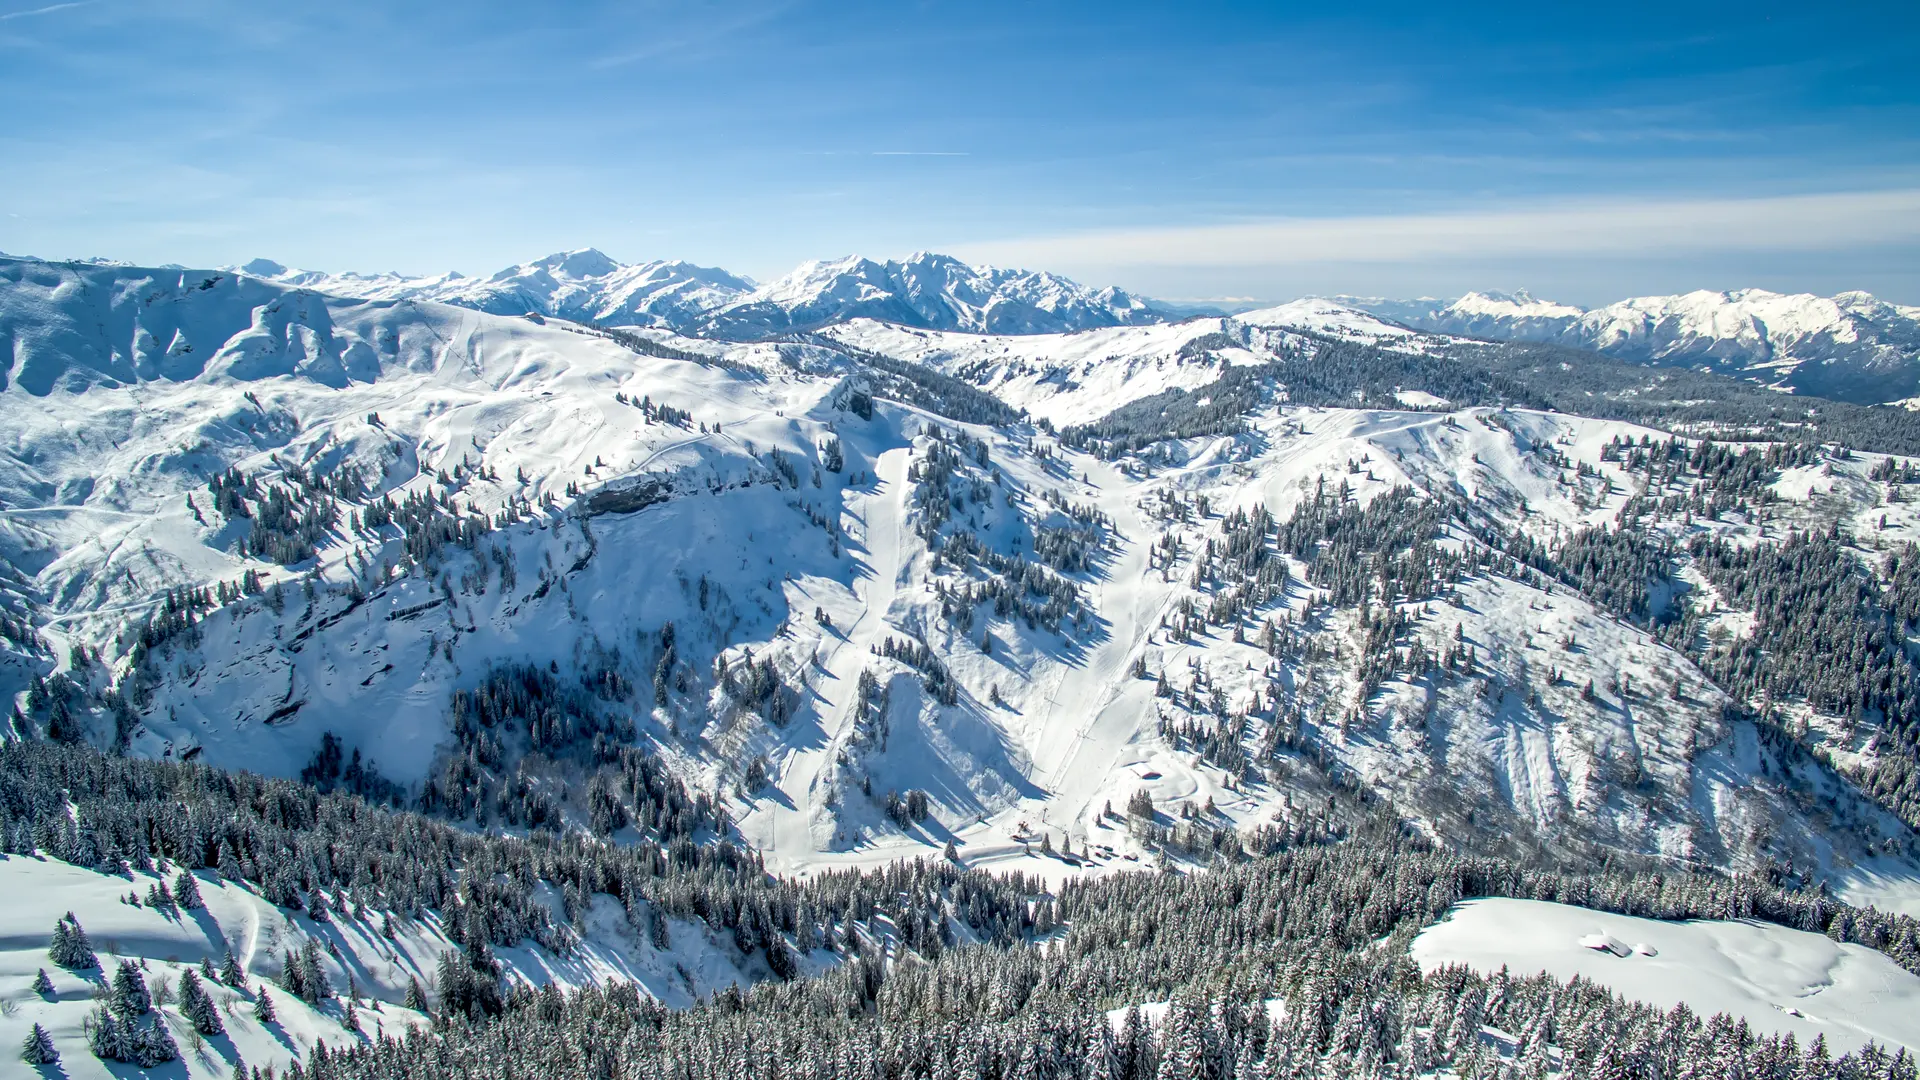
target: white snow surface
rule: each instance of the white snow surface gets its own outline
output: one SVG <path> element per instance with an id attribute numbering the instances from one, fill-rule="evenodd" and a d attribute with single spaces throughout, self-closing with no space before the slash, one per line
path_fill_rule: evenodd
<path id="1" fill-rule="evenodd" d="M 1061 426 L 1095 421 L 1119 406 L 1166 390 L 1198 388 L 1217 380 L 1223 364 L 1258 363 L 1270 357 L 1264 341 L 1256 341 L 1229 318 L 1202 318 L 1171 324 L 1104 328 L 1069 334 L 978 334 L 924 330 L 870 319 L 855 320 L 823 331 L 829 339 L 855 348 L 920 363 L 974 384 L 1009 404 Z M 1230 338 L 1233 344 L 1209 343 L 1216 335 Z"/>
<path id="2" fill-rule="evenodd" d="M 1920 1051 L 1920 978 L 1898 967 L 1885 955 L 1861 945 L 1837 943 L 1822 935 L 1755 921 L 1698 920 L 1671 922 L 1608 914 L 1555 903 L 1505 898 L 1464 900 L 1415 939 L 1411 954 L 1426 972 L 1448 964 L 1463 964 L 1485 975 L 1504 967 L 1516 975 L 1544 972 L 1562 980 L 1578 976 L 1634 1000 L 1669 1009 L 1683 1002 L 1702 1018 L 1720 1013 L 1742 1018 L 1761 1032 L 1791 1033 L 1803 1046 L 1822 1034 L 1835 1052 L 1855 1050 L 1869 1042 Z"/>
<path id="3" fill-rule="evenodd" d="M 1415 336 L 1414 330 L 1384 322 L 1364 311 L 1332 300 L 1310 297 L 1272 307 L 1243 312 L 1234 316 L 1235 321 L 1249 326 L 1304 329 L 1367 341 L 1402 339 Z"/>
<path id="4" fill-rule="evenodd" d="M 129 892 L 142 898 L 163 876 L 141 872 L 115 876 L 45 858 L 0 855 L 0 999 L 18 1007 L 0 1015 L 0 1040 L 17 1049 L 34 1022 L 48 1028 L 61 1055 L 60 1074 L 74 1079 L 123 1075 L 91 1055 L 83 1031 L 95 984 L 127 958 L 145 966 L 150 987 L 164 979 L 177 986 L 181 972 L 206 960 L 217 969 L 230 948 L 247 976 L 245 992 L 208 981 L 228 1034 L 208 1038 L 197 1051 L 176 1005 L 159 1009 L 181 1051 L 186 1076 L 226 1078 L 236 1055 L 252 1066 L 283 1068 L 322 1039 L 332 1046 L 425 1025 L 426 1017 L 403 1007 L 410 980 L 418 980 L 431 999 L 440 955 L 454 948 L 433 912 L 416 922 L 391 914 L 394 934 L 384 935 L 390 913 L 337 911 L 325 925 L 271 905 L 252 890 L 203 871 L 197 873 L 203 908 L 167 911 L 122 902 Z M 584 921 L 585 937 L 570 955 L 556 956 L 530 942 L 493 950 L 510 982 L 572 987 L 618 979 L 675 1008 L 731 984 L 744 986 L 768 976 L 764 970 L 736 968 L 737 950 L 717 940 L 703 923 L 672 919 L 670 949 L 657 951 L 612 898 L 599 894 Z M 322 945 L 322 969 L 340 996 L 313 1007 L 281 988 L 282 956 L 311 937 Z M 54 925 L 68 911 L 78 917 L 100 959 L 101 970 L 72 973 L 53 964 L 46 954 Z M 272 997 L 277 1018 L 271 1025 L 254 1019 L 253 1004 L 263 986 Z M 342 1026 L 348 989 L 355 990 L 359 1035 Z M 56 992 L 45 999 L 29 988 L 40 968 L 51 976 Z M 10 1055 L 0 1074 L 19 1068 Z M 163 877 L 170 884 L 179 871 L 172 867 Z"/>

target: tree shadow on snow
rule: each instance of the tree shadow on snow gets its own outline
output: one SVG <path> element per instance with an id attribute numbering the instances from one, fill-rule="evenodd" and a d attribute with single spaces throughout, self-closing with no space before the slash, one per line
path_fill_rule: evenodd
<path id="1" fill-rule="evenodd" d="M 996 799 L 1026 799 L 1043 797 L 1046 792 L 1026 776 L 1018 751 L 1003 730 L 979 709 L 979 703 L 967 698 L 960 706 L 940 708 L 929 716 L 917 715 L 895 721 L 886 755 L 888 781 L 898 790 L 919 790 L 950 811 L 970 816 L 992 810 L 966 778 L 990 775 L 998 778 L 1008 791 L 993 794 Z"/>

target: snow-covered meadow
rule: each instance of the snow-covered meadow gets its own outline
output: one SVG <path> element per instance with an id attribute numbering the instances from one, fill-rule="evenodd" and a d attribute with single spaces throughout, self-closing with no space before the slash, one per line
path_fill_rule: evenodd
<path id="1" fill-rule="evenodd" d="M 1757 1032 L 1791 1033 L 1803 1046 L 1822 1036 L 1835 1053 L 1859 1048 L 1868 1042 L 1920 1051 L 1920 977 L 1901 969 L 1880 952 L 1859 945 L 1839 943 L 1819 934 L 1759 922 L 1699 920 L 1672 922 L 1608 914 L 1555 903 L 1504 898 L 1467 899 L 1416 938 L 1411 952 L 1424 971 L 1455 963 L 1489 975 L 1503 968 L 1518 976 L 1542 971 L 1561 979 L 1579 978 L 1595 982 L 1629 999 L 1669 1009 L 1682 1002 L 1702 1017 L 1723 1013 L 1746 1020 Z"/>

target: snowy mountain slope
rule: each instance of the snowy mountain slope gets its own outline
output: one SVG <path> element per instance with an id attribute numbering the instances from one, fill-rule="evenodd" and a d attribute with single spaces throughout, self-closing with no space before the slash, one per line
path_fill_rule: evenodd
<path id="1" fill-rule="evenodd" d="M 581 321 L 595 321 L 612 325 L 681 326 L 752 291 L 753 282 L 726 272 L 679 261 L 655 261 L 624 265 L 591 248 L 559 253 L 503 270 L 485 279 L 467 278 L 455 273 L 430 276 L 335 274 L 290 269 L 269 260 L 256 260 L 235 269 L 246 274 L 333 295 L 389 300 L 420 300 L 451 304 L 502 315 L 521 315 L 529 312 Z"/>
<path id="2" fill-rule="evenodd" d="M 377 504 L 434 496 L 439 517 L 502 524 L 501 561 L 526 545 L 525 575 L 553 587 L 547 557 L 577 558 L 584 533 L 578 525 L 559 530 L 561 502 L 622 475 L 659 496 L 733 486 L 770 521 L 767 531 L 830 545 L 793 507 L 748 488 L 778 479 L 766 453 L 817 455 L 823 423 L 799 416 L 840 384 L 833 378 L 809 380 L 797 399 L 750 368 L 730 370 L 632 353 L 590 334 L 434 305 L 343 301 L 242 280 L 144 301 L 148 279 L 135 270 L 116 288 L 53 287 L 35 294 L 53 305 L 12 323 L 22 360 L 3 404 L 18 442 L 5 460 L 8 564 L 25 573 L 59 640 L 108 646 L 151 613 L 168 589 L 239 579 L 250 568 L 265 581 L 367 582 L 366 570 L 407 558 L 397 525 L 355 530 L 348 519 Z M 321 729 L 307 726 L 284 740 L 233 730 L 286 704 L 296 676 L 301 694 L 334 692 L 341 714 L 368 728 L 356 746 L 382 742 L 385 757 L 417 781 L 443 733 L 444 697 L 428 703 L 426 728 L 358 707 L 376 687 L 357 685 L 324 647 L 309 656 L 318 673 L 262 660 L 244 670 L 279 681 L 272 707 L 229 711 L 230 697 L 177 685 L 189 712 L 147 737 L 196 745 L 201 720 L 239 740 L 242 761 L 285 774 L 313 752 Z M 208 481 L 231 467 L 268 488 L 300 492 L 302 476 L 358 474 L 352 490 L 323 498 L 335 520 L 315 538 L 313 555 L 284 568 L 241 548 L 252 524 L 217 508 Z M 203 367 L 141 382 L 120 341 L 152 336 L 158 318 L 165 333 L 202 342 Z M 399 621 L 419 650 L 411 678 L 435 679 L 427 658 L 455 636 L 450 609 L 427 621 L 417 612 Z M 40 379 L 54 362 L 34 346 L 91 321 L 108 325 L 94 352 L 67 352 L 67 369 Z M 258 324 L 283 314 L 294 329 L 264 349 Z M 102 313 L 88 301 L 95 295 L 131 296 L 133 301 Z M 339 356 L 360 357 L 355 379 L 337 380 Z M 660 573 L 658 559 L 622 559 L 624 569 Z M 396 598 L 425 604 L 433 595 L 403 584 Z M 528 659 L 507 638 L 487 651 Z M 682 580 L 662 572 L 657 586 L 677 590 Z M 88 385 L 34 395 L 27 387 Z M 393 699 L 403 719 L 409 694 L 402 688 Z M 775 578 L 804 564 L 784 560 Z M 724 420 L 732 432 L 702 434 Z M 255 369 L 294 372 L 261 379 Z M 572 647 L 554 640 L 556 658 Z"/>
<path id="3" fill-rule="evenodd" d="M 1196 389 L 1292 346 L 1296 333 L 1217 319 L 1050 336 L 966 335 L 855 321 L 804 344 L 735 345 L 653 333 L 634 351 L 583 327 L 407 301 L 351 301 L 232 275 L 22 263 L 6 309 L 16 363 L 0 402 L 10 432 L 1 534 L 42 645 L 18 647 L 15 679 L 61 674 L 90 738 L 136 751 L 295 776 L 333 734 L 409 799 L 477 783 L 498 794 L 448 811 L 483 826 L 590 820 L 582 782 L 598 739 L 646 747 L 725 807 L 740 831 L 779 869 L 882 862 L 954 848 L 962 861 L 1062 875 L 1337 831 L 1359 819 L 1356 783 L 1441 840 L 1838 876 L 1869 857 L 1911 874 L 1911 832 L 1816 761 L 1788 753 L 1712 684 L 1692 654 L 1565 585 L 1503 560 L 1488 531 L 1556 542 L 1579 528 L 1616 522 L 1646 483 L 1616 460 L 1617 441 L 1665 438 L 1633 425 L 1532 411 L 1322 409 L 1266 401 L 1238 429 L 1102 461 L 1025 424 L 952 420 L 987 407 L 947 392 L 875 402 L 867 352 L 922 362 L 1044 418 L 1078 422 L 1164 389 Z M 1892 544 L 1913 526 L 1861 455 L 1783 471 L 1768 512 L 1773 530 L 1838 522 Z M 1445 575 L 1359 595 L 1309 547 L 1279 549 L 1284 526 L 1304 515 L 1353 522 L 1386 506 L 1362 534 L 1401 535 Z M 1769 522 L 1669 508 L 1645 526 L 1650 534 L 1762 540 Z M 54 706 L 19 681 L 11 688 L 38 733 L 54 726 Z M 1871 729 L 1853 728 L 1831 749 L 1867 759 Z M 193 344 L 161 363 L 141 341 Z M 1253 550 L 1235 522 L 1266 520 Z"/>
<path id="4" fill-rule="evenodd" d="M 1244 326 L 1304 330 L 1336 338 L 1378 344 L 1389 343 L 1403 350 L 1419 349 L 1427 337 L 1407 327 L 1384 321 L 1355 306 L 1318 298 L 1303 298 L 1282 305 L 1239 313 L 1232 317 L 1233 321 Z"/>
<path id="5" fill-rule="evenodd" d="M 1856 1050 L 1869 1042 L 1920 1051 L 1910 1018 L 1920 1001 L 1920 978 L 1896 966 L 1883 954 L 1861 946 L 1836 942 L 1823 935 L 1760 922 L 1697 920 L 1680 923 L 1601 913 L 1554 903 L 1502 898 L 1468 899 L 1414 940 L 1412 955 L 1426 972 L 1447 964 L 1464 964 L 1488 976 L 1503 968 L 1518 977 L 1542 970 L 1562 979 L 1578 976 L 1632 999 L 1668 1009 L 1683 1002 L 1701 1017 L 1722 1013 L 1742 1019 L 1758 1032 L 1791 1033 L 1803 1046 L 1822 1036 L 1835 1053 Z"/>
<path id="6" fill-rule="evenodd" d="M 443 954 L 459 950 L 439 912 L 427 911 L 415 919 L 337 894 L 336 909 L 324 923 L 277 906 L 252 889 L 203 871 L 196 875 L 203 906 L 187 910 L 145 903 L 155 886 L 177 882 L 178 866 L 109 874 L 42 857 L 0 856 L 0 875 L 10 898 L 0 922 L 0 998 L 15 1007 L 0 1015 L 0 1037 L 16 1048 L 36 1022 L 52 1034 L 67 1077 L 116 1075 L 88 1050 L 84 1025 L 95 1004 L 94 989 L 126 958 L 140 964 L 151 987 L 179 986 L 183 972 L 205 963 L 217 970 L 230 950 L 246 978 L 241 988 L 203 980 L 219 1009 L 224 1034 L 195 1039 L 191 1025 L 175 1006 L 158 1010 L 180 1050 L 186 1077 L 228 1077 L 237 1058 L 250 1066 L 284 1068 L 323 1040 L 331 1045 L 397 1036 L 429 1024 L 426 1015 L 405 1006 L 410 983 L 417 983 L 435 1007 L 436 971 Z M 747 985 L 767 977 L 701 923 L 670 918 L 670 945 L 662 950 L 649 942 L 611 898 L 599 895 L 580 923 L 585 932 L 565 955 L 556 955 L 531 941 L 492 950 L 509 984 L 571 988 L 617 980 L 676 1008 L 728 985 Z M 76 916 L 99 956 L 99 970 L 70 971 L 50 961 L 47 947 L 57 921 L 70 912 Z M 284 988 L 287 954 L 298 955 L 307 941 L 318 943 L 320 969 L 338 996 L 310 1003 Z M 271 999 L 276 1018 L 263 1022 L 253 1011 L 263 990 Z M 53 980 L 52 994 L 35 993 L 29 985 L 43 968 Z M 354 1007 L 354 1029 L 347 1028 L 349 1000 Z"/>
<path id="7" fill-rule="evenodd" d="M 83 392 L 13 393 L 3 400 L 28 445 L 6 516 L 24 522 L 9 561 L 35 571 L 33 582 L 61 651 L 74 642 L 122 656 L 178 588 L 255 576 L 267 590 L 218 607 L 179 633 L 154 634 L 138 723 L 124 734 L 138 752 L 183 755 L 285 775 L 299 771 L 329 731 L 370 756 L 381 775 L 417 788 L 446 749 L 448 702 L 502 664 L 578 663 L 597 655 L 632 683 L 659 684 L 687 716 L 678 756 L 709 785 L 725 786 L 754 752 L 724 701 L 710 718 L 697 683 L 721 650 L 738 643 L 800 684 L 805 655 L 777 640 L 808 606 L 846 607 L 857 564 L 840 552 L 840 503 L 871 501 L 877 462 L 925 419 L 883 407 L 868 421 L 849 414 L 843 375 L 798 376 L 769 358 L 773 376 L 751 366 L 759 348 L 733 348 L 728 368 L 633 354 L 591 334 L 431 305 L 359 303 L 273 290 L 194 310 L 189 324 L 224 357 L 220 337 L 291 296 L 331 320 L 316 350 L 352 350 L 383 335 L 403 344 L 370 381 L 325 388 L 299 376 L 242 381 L 223 366 L 177 382 L 122 385 L 101 378 Z M 283 569 L 240 545 L 259 525 L 221 511 L 209 481 L 233 468 L 261 493 L 303 490 L 302 476 L 359 468 L 363 482 L 323 497 L 335 514 L 308 556 Z M 488 521 L 472 548 L 455 545 L 427 569 L 407 529 L 362 521 L 381 506 L 432 497 L 437 521 Z M 949 771 L 951 803 L 967 808 L 1018 778 L 1017 769 L 979 770 L 968 765 L 998 739 L 988 726 L 967 749 L 940 732 L 963 765 Z M 638 708 L 624 726 L 662 737 L 679 722 L 673 708 L 648 716 Z M 676 624 L 678 665 L 660 672 L 663 634 Z M 843 462 L 822 470 L 835 425 L 844 431 Z M 66 665 L 75 682 L 99 683 L 103 669 Z M 715 754 L 711 740 L 748 742 L 739 754 Z M 80 474 L 140 478 L 88 485 Z"/>
<path id="8" fill-rule="evenodd" d="M 968 265 L 952 257 L 922 252 L 902 261 L 879 262 L 857 256 L 805 263 L 791 273 L 705 316 L 694 328 L 701 333 L 740 338 L 759 338 L 864 318 L 924 329 L 1004 334 L 1054 333 L 1165 321 L 1146 301 L 1111 287 L 1094 290 L 1052 273 Z"/>
<path id="9" fill-rule="evenodd" d="M 416 489 L 427 471 L 467 460 L 473 475 L 460 486 L 465 509 L 496 514 L 512 499 L 542 500 L 592 471 L 594 457 L 613 450 L 630 462 L 690 441 L 676 425 L 653 425 L 638 409 L 613 400 L 625 381 L 652 369 L 686 373 L 663 382 L 660 404 L 694 405 L 721 386 L 757 387 L 756 377 L 636 354 L 578 329 L 493 317 L 436 305 L 350 301 L 214 274 L 180 284 L 131 270 L 103 282 L 100 271 L 47 271 L 52 280 L 6 291 L 14 360 L 7 403 L 16 446 L 0 463 L 0 495 L 7 503 L 11 565 L 35 572 L 55 608 L 76 611 L 109 608 L 171 584 L 207 580 L 242 564 L 213 552 L 227 542 L 205 496 L 208 477 L 228 467 L 277 469 L 276 456 L 305 470 L 357 469 L 368 496 Z M 482 462 L 482 446 L 513 447 L 514 461 Z M 160 339 L 175 343 L 158 355 L 144 349 Z M 189 507 L 186 495 L 198 487 L 203 501 Z M 506 465 L 508 480 L 482 478 Z M 38 273 L 46 264 L 13 264 Z M 530 468 L 523 484 L 511 470 Z"/>
<path id="10" fill-rule="evenodd" d="M 1215 318 L 1160 325 L 1106 328 L 1067 334 L 976 334 L 916 329 L 895 323 L 858 319 L 822 330 L 821 338 L 853 348 L 920 363 L 970 383 L 1037 418 L 1062 426 L 1093 421 L 1129 402 L 1170 389 L 1193 389 L 1216 380 L 1222 364 L 1259 362 L 1271 356 L 1266 344 L 1228 320 Z"/>
<path id="11" fill-rule="evenodd" d="M 1224 626 L 1190 639 L 1155 624 L 1177 610 L 1183 596 L 1203 605 L 1229 583 L 1165 592 L 1139 646 L 1150 669 L 1171 675 L 1176 707 L 1147 700 L 1148 708 L 1205 731 L 1224 710 L 1264 717 L 1273 702 L 1309 703 L 1311 742 L 1444 835 L 1464 835 L 1496 814 L 1505 829 L 1538 830 L 1612 847 L 1714 862 L 1754 853 L 1743 838 L 1760 822 L 1775 823 L 1781 861 L 1821 860 L 1832 834 L 1792 811 L 1788 769 L 1745 729 L 1719 719 L 1722 697 L 1690 661 L 1562 589 L 1545 590 L 1498 575 L 1474 575 L 1443 603 L 1401 604 L 1430 657 L 1450 647 L 1476 650 L 1473 677 L 1393 677 L 1372 693 L 1356 689 L 1351 669 L 1363 635 L 1351 610 L 1305 615 L 1315 589 L 1298 589 L 1273 617 L 1318 641 L 1318 653 L 1347 658 L 1330 667 L 1280 664 Z M 1217 443 L 1141 489 L 1206 497 L 1216 516 L 1259 504 L 1284 522 L 1321 481 L 1350 485 L 1356 500 L 1378 498 L 1400 482 L 1458 495 L 1528 528 L 1548 532 L 1607 515 L 1625 495 L 1598 496 L 1591 483 L 1529 466 L 1536 445 L 1595 446 L 1621 431 L 1605 424 L 1521 413 L 1511 430 L 1473 421 L 1454 429 L 1446 416 L 1302 411 L 1242 439 L 1275 448 L 1254 456 Z M 1289 799 L 1282 783 L 1262 792 L 1251 783 L 1230 795 L 1190 765 L 1167 769 L 1154 762 L 1159 795 L 1175 801 L 1214 798 L 1234 820 L 1248 820 Z M 1853 799 L 1869 837 L 1903 834 L 1905 829 Z M 1174 527 L 1180 549 L 1197 552 L 1220 540 L 1212 528 Z M 1130 794 L 1132 785 L 1118 775 L 1109 797 Z M 1166 570 L 1182 576 L 1200 571 L 1178 560 Z M 1868 850 L 1856 839 L 1839 841 L 1858 858 Z M 1668 687 L 1656 699 L 1633 687 Z"/>
<path id="12" fill-rule="evenodd" d="M 1382 322 L 1356 309 L 1317 300 L 1306 300 L 1229 317 L 1196 318 L 1158 325 L 1114 327 L 1059 334 L 1020 333 L 984 334 L 928 330 L 886 321 L 859 319 L 824 328 L 820 337 L 859 350 L 925 364 L 978 387 L 1038 418 L 1062 427 L 1096 421 L 1121 406 L 1168 390 L 1193 390 L 1213 382 L 1225 367 L 1255 364 L 1329 340 L 1371 345 L 1387 343 L 1404 352 L 1425 352 L 1452 343 L 1452 339 Z"/>
<path id="13" fill-rule="evenodd" d="M 1585 308 L 1535 298 L 1524 289 L 1511 292 L 1473 292 L 1451 301 L 1428 298 L 1397 300 L 1375 297 L 1337 296 L 1332 301 L 1409 326 L 1436 327 L 1445 322 L 1453 332 L 1492 339 L 1553 340 L 1587 313 Z"/>
<path id="14" fill-rule="evenodd" d="M 1920 309 L 1887 303 L 1859 291 L 1830 297 L 1745 289 L 1728 292 L 1697 291 L 1679 295 L 1638 297 L 1591 310 L 1540 300 L 1527 294 L 1471 293 L 1451 302 L 1340 298 L 1343 302 L 1417 328 L 1498 340 L 1542 341 L 1593 350 L 1639 362 L 1702 368 L 1738 375 L 1797 392 L 1863 403 L 1888 402 L 1912 396 L 1920 384 Z"/>

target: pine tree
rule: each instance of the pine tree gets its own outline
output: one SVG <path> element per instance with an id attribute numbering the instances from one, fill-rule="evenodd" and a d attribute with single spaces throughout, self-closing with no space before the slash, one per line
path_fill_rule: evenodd
<path id="1" fill-rule="evenodd" d="M 407 1008 L 416 1012 L 425 1013 L 429 1010 L 425 995 L 417 979 L 410 977 L 403 1005 Z"/>
<path id="2" fill-rule="evenodd" d="M 306 938 L 296 958 L 289 953 L 289 976 L 290 987 L 297 996 L 311 1004 L 318 1004 L 333 993 L 321 963 L 319 945 L 314 938 Z"/>
<path id="3" fill-rule="evenodd" d="M 89 938 L 74 914 L 70 911 L 57 922 L 48 956 L 58 965 L 74 971 L 85 971 L 98 967 L 98 960 L 92 949 Z"/>
<path id="4" fill-rule="evenodd" d="M 55 989 L 45 968 L 39 969 L 31 987 L 34 992 L 43 996 L 49 996 L 55 993 Z"/>
<path id="5" fill-rule="evenodd" d="M 86 1028 L 90 1051 L 101 1060 L 123 1061 L 131 1060 L 132 1055 L 130 1033 L 104 1002 L 96 1006 L 86 1023 Z"/>
<path id="6" fill-rule="evenodd" d="M 179 1057 L 178 1048 L 163 1020 L 156 1015 L 152 1022 L 134 1028 L 133 1035 L 134 1062 L 145 1068 L 151 1068 L 163 1063 L 175 1060 Z"/>
<path id="7" fill-rule="evenodd" d="M 215 1004 L 194 971 L 189 969 L 182 974 L 179 988 L 181 1011 L 200 1034 L 211 1036 L 224 1033 L 224 1027 Z"/>
<path id="8" fill-rule="evenodd" d="M 237 989 L 244 988 L 245 976 L 230 946 L 226 951 L 222 961 L 219 973 L 219 981 L 228 986 Z"/>
<path id="9" fill-rule="evenodd" d="M 263 985 L 255 1002 L 254 1017 L 263 1024 L 271 1024 L 276 1022 L 276 1016 L 271 997 L 267 990 Z"/>
<path id="10" fill-rule="evenodd" d="M 59 1055 L 47 1030 L 35 1022 L 25 1040 L 21 1055 L 22 1061 L 30 1065 L 43 1065 L 54 1064 L 59 1061 Z"/>
<path id="11" fill-rule="evenodd" d="M 112 979 L 109 1001 L 115 1012 L 122 1020 L 145 1015 L 150 1011 L 152 1003 L 151 996 L 143 974 L 132 960 L 122 960 Z"/>
<path id="12" fill-rule="evenodd" d="M 195 877 L 190 870 L 183 868 L 176 877 L 172 892 L 175 903 L 182 909 L 196 909 L 202 907 L 203 903 Z"/>

